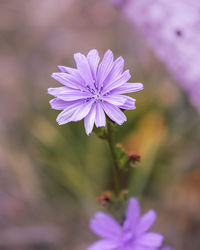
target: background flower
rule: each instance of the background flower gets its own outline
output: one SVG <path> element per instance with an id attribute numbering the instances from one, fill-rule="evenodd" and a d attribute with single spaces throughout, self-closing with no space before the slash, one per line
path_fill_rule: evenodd
<path id="1" fill-rule="evenodd" d="M 104 239 L 97 242 L 90 246 L 87 250 L 116 250 L 140 250 L 144 249 L 147 250 L 158 249 L 162 244 L 163 236 L 157 233 L 147 232 L 155 221 L 156 215 L 154 211 L 150 210 L 140 218 L 140 208 L 138 200 L 134 198 L 129 198 L 128 204 L 125 221 L 124 221 L 122 226 L 115 220 L 110 216 L 104 213 L 100 212 L 96 213 L 95 217 L 91 220 L 90 227 L 92 231 Z"/>
<path id="2" fill-rule="evenodd" d="M 199 68 L 200 62 L 200 55 L 199 51 L 200 43 L 200 37 L 199 33 L 200 27 L 200 18 L 199 14 L 200 10 L 200 5 L 199 0 L 190 0 L 192 1 L 180 0 L 170 1 L 166 0 L 148 1 L 148 5 L 146 4 L 146 0 L 112 0 L 112 3 L 116 5 L 121 9 L 128 20 L 137 27 L 139 31 L 143 34 L 146 39 L 158 58 L 163 62 L 188 95 L 192 104 L 200 111 L 200 72 Z"/>

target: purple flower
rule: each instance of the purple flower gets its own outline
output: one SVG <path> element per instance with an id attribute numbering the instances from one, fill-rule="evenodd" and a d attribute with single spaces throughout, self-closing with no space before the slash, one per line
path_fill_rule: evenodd
<path id="1" fill-rule="evenodd" d="M 104 213 L 100 212 L 96 213 L 95 217 L 91 220 L 90 227 L 93 232 L 98 235 L 104 239 L 96 242 L 86 250 L 158 250 L 161 245 L 163 240 L 163 236 L 157 233 L 147 232 L 154 222 L 156 218 L 156 213 L 152 210 L 150 210 L 140 218 L 140 208 L 138 200 L 134 198 L 129 198 L 128 206 L 126 214 L 126 218 L 122 226 L 115 220 L 110 216 Z"/>
<path id="2" fill-rule="evenodd" d="M 48 89 L 48 93 L 56 97 L 50 101 L 50 103 L 52 108 L 58 110 L 64 110 L 57 116 L 57 121 L 59 125 L 65 124 L 72 121 L 78 121 L 84 118 L 84 124 L 87 135 L 89 135 L 93 128 L 94 124 L 98 127 L 102 127 L 106 126 L 106 115 L 113 121 L 121 126 L 127 119 L 121 109 L 126 109 L 130 110 L 135 109 L 135 99 L 122 94 L 139 91 L 143 89 L 143 85 L 140 83 L 127 83 L 131 76 L 128 69 L 123 73 L 124 61 L 122 57 L 117 58 L 114 62 L 113 57 L 113 53 L 109 49 L 105 54 L 100 64 L 99 65 L 100 58 L 97 50 L 93 49 L 85 56 L 79 52 L 74 55 L 75 62 L 76 60 L 77 69 L 61 66 L 57 66 L 62 72 L 54 73 L 51 76 L 65 86 L 61 87 Z"/>
<path id="3" fill-rule="evenodd" d="M 148 5 L 146 0 L 111 0 L 112 3 L 121 9 L 124 14 L 135 27 L 142 33 L 157 56 L 166 66 L 172 74 L 179 82 L 189 96 L 192 104 L 200 111 L 200 72 L 199 68 L 200 62 L 199 50 L 200 46 L 200 32 L 199 34 L 200 26 L 200 0 L 178 0 L 174 1 L 164 0 L 148 0 Z"/>

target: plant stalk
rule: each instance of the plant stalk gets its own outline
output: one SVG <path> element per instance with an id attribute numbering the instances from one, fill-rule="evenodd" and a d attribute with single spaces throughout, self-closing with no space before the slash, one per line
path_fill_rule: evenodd
<path id="1" fill-rule="evenodd" d="M 108 131 L 107 135 L 107 139 L 108 143 L 111 153 L 113 161 L 113 168 L 114 180 L 115 184 L 116 194 L 119 195 L 120 191 L 120 187 L 119 172 L 119 168 L 117 158 L 115 152 L 113 141 L 113 139 L 112 128 L 110 123 L 108 120 L 107 125 L 107 129 L 108 127 L 107 133 Z"/>

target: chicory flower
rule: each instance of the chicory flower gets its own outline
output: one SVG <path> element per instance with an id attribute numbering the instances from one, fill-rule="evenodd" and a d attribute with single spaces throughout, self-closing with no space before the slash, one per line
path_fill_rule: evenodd
<path id="1" fill-rule="evenodd" d="M 143 89 L 143 85 L 140 83 L 127 83 L 131 76 L 128 69 L 123 73 L 124 62 L 123 58 L 119 57 L 114 61 L 112 50 L 108 50 L 105 54 L 100 64 L 99 65 L 100 58 L 97 50 L 93 49 L 85 56 L 80 53 L 75 53 L 74 58 L 78 69 L 62 66 L 58 66 L 61 72 L 53 73 L 52 77 L 65 86 L 54 88 L 49 88 L 48 93 L 56 97 L 50 101 L 50 105 L 54 109 L 63 111 L 57 116 L 57 121 L 59 125 L 65 124 L 69 122 L 84 120 L 85 130 L 88 136 L 92 132 L 94 124 L 98 127 L 106 127 L 106 115 L 114 122 L 121 125 L 127 120 L 125 115 L 121 109 L 126 110 L 131 110 L 135 109 L 135 99 L 123 94 L 139 91 Z"/>
<path id="2" fill-rule="evenodd" d="M 160 249 L 164 237 L 160 234 L 151 232 L 147 232 L 155 221 L 156 219 L 156 215 L 154 211 L 150 210 L 141 217 L 140 216 L 140 206 L 138 200 L 134 198 L 129 198 L 126 216 L 122 226 L 115 219 L 108 215 L 102 212 L 96 213 L 94 217 L 90 223 L 90 227 L 93 232 L 104 239 L 96 242 L 90 246 L 87 250 L 156 250 Z"/>

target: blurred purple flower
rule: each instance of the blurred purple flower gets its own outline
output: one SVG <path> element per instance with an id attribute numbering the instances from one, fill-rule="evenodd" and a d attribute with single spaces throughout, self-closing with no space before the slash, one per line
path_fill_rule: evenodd
<path id="1" fill-rule="evenodd" d="M 104 213 L 100 212 L 96 213 L 95 217 L 90 221 L 90 227 L 93 232 L 98 235 L 104 239 L 96 242 L 86 250 L 158 250 L 162 244 L 163 236 L 157 233 L 147 232 L 154 222 L 156 218 L 156 213 L 152 210 L 150 210 L 140 218 L 140 208 L 138 200 L 134 198 L 130 198 L 128 202 L 128 206 L 126 214 L 126 218 L 122 226 L 115 220 L 110 216 Z"/>
<path id="2" fill-rule="evenodd" d="M 188 94 L 193 105 L 200 111 L 200 72 L 199 68 L 200 62 L 200 14 L 200 0 L 178 0 L 174 1 L 164 0 L 148 0 L 148 5 L 146 0 L 108 0 L 122 10 L 124 14 L 138 29 L 145 37 L 159 59 L 165 64 L 168 69 L 179 82 Z"/>
<path id="3" fill-rule="evenodd" d="M 61 72 L 52 74 L 52 77 L 65 86 L 61 87 L 48 89 L 48 93 L 56 97 L 50 101 L 51 107 L 57 110 L 64 110 L 57 116 L 57 121 L 59 125 L 65 124 L 72 121 L 78 121 L 84 118 L 84 123 L 87 136 L 91 133 L 95 122 L 96 127 L 102 127 L 106 126 L 106 118 L 105 113 L 113 121 L 120 125 L 121 125 L 127 120 L 125 114 L 119 109 L 126 109 L 130 110 L 135 109 L 135 99 L 122 94 L 139 91 L 143 89 L 143 85 L 140 83 L 127 83 L 131 76 L 128 69 L 123 73 L 124 61 L 122 57 L 117 58 L 114 62 L 113 57 L 113 53 L 109 49 L 105 54 L 103 59 L 99 66 L 98 66 L 100 58 L 96 49 L 89 51 L 86 58 L 82 53 L 77 53 L 73 56 L 76 62 L 77 69 L 62 66 L 58 66 Z"/>
<path id="4" fill-rule="evenodd" d="M 159 250 L 172 250 L 172 248 L 167 246 L 163 247 Z"/>

